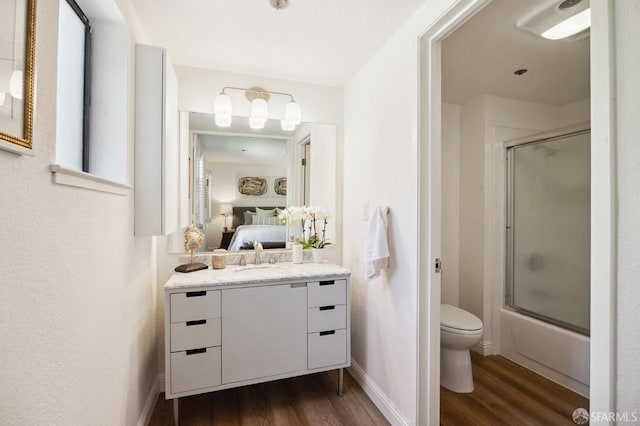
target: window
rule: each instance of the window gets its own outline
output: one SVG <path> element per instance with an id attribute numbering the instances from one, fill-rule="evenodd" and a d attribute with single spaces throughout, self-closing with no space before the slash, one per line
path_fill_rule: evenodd
<path id="1" fill-rule="evenodd" d="M 95 181 L 101 182 L 100 186 L 115 186 L 118 195 L 131 188 L 127 185 L 128 128 L 129 106 L 133 99 L 133 91 L 128 88 L 128 78 L 132 70 L 130 59 L 132 47 L 128 28 L 116 0 L 61 0 L 59 4 L 57 102 L 55 163 L 51 167 L 54 183 L 64 184 L 91 189 L 95 189 Z M 81 183 L 84 178 L 86 185 Z"/>
<path id="2" fill-rule="evenodd" d="M 89 172 L 90 136 L 91 80 L 91 26 L 88 18 L 74 0 L 60 1 L 58 40 L 58 62 L 56 139 L 58 143 L 56 151 L 56 162 L 64 167 Z"/>

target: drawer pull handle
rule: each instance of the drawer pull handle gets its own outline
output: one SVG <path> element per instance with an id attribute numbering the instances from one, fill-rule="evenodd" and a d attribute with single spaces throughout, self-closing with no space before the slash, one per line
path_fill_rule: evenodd
<path id="1" fill-rule="evenodd" d="M 203 325 L 207 323 L 207 320 L 195 320 L 193 321 L 188 321 L 186 322 L 186 326 L 192 326 L 199 325 Z"/>
<path id="2" fill-rule="evenodd" d="M 300 288 L 305 287 L 308 285 L 305 283 L 295 283 L 290 285 L 292 289 L 293 288 Z"/>
<path id="3" fill-rule="evenodd" d="M 319 333 L 320 336 L 331 335 L 335 334 L 335 330 L 330 330 L 332 331 L 324 331 Z"/>
<path id="4" fill-rule="evenodd" d="M 335 280 L 329 280 L 325 281 L 320 281 L 319 285 L 321 286 L 328 285 L 333 285 L 335 284 Z"/>
<path id="5" fill-rule="evenodd" d="M 197 297 L 206 296 L 206 291 L 191 291 L 193 292 L 188 292 L 186 293 L 186 297 Z"/>
<path id="6" fill-rule="evenodd" d="M 330 305 L 332 306 L 323 306 L 319 308 L 320 311 L 333 310 L 335 309 L 335 305 Z"/>
<path id="7" fill-rule="evenodd" d="M 186 351 L 186 355 L 192 355 L 197 354 L 204 353 L 208 352 L 206 348 L 198 348 L 200 349 L 196 349 L 188 350 Z"/>

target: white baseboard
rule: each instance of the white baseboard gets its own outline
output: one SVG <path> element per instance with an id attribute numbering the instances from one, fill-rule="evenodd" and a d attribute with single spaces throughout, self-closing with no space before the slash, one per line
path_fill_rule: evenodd
<path id="1" fill-rule="evenodd" d="M 374 404 L 391 424 L 395 426 L 408 426 L 410 423 L 408 419 L 404 416 L 390 399 L 356 362 L 352 358 L 351 362 L 351 366 L 347 369 L 352 376 L 361 387 Z"/>
<path id="2" fill-rule="evenodd" d="M 150 390 L 149 394 L 139 418 L 137 422 L 137 426 L 147 426 L 151 418 L 155 404 L 158 394 L 162 391 L 161 388 L 164 384 L 164 380 L 161 380 L 161 376 L 158 376 Z"/>
<path id="3" fill-rule="evenodd" d="M 482 341 L 475 346 L 471 349 L 483 355 L 492 355 L 493 353 L 493 343 L 490 341 Z"/>

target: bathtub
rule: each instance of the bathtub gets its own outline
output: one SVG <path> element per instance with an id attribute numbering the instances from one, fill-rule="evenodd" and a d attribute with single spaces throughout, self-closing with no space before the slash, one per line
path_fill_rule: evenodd
<path id="1" fill-rule="evenodd" d="M 505 357 L 535 372 L 588 398 L 589 397 L 590 341 L 589 337 L 520 314 L 508 309 L 504 308 L 499 310 L 500 320 L 500 353 Z"/>

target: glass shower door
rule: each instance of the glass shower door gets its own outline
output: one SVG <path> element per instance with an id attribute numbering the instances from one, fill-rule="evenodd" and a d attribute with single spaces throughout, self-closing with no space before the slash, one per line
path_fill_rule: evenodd
<path id="1" fill-rule="evenodd" d="M 522 313 L 585 334 L 589 334 L 590 300 L 590 133 L 586 131 L 509 147 L 507 151 L 507 173 L 508 177 L 507 200 L 507 305 Z"/>

